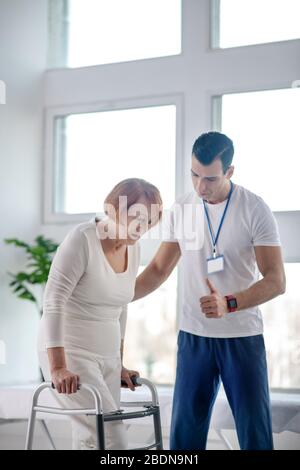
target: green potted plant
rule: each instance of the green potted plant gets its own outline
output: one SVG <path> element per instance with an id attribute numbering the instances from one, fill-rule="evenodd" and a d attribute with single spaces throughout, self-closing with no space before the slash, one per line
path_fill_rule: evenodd
<path id="1" fill-rule="evenodd" d="M 8 272 L 9 275 L 12 279 L 9 284 L 18 298 L 33 301 L 41 317 L 42 314 L 42 294 L 47 281 L 52 260 L 55 253 L 58 247 L 57 243 L 50 239 L 46 239 L 43 235 L 40 235 L 35 238 L 35 244 L 30 245 L 18 239 L 4 239 L 5 243 L 14 245 L 23 248 L 27 254 L 28 263 L 25 267 L 26 271 L 21 271 L 15 274 Z M 39 299 L 30 287 L 35 285 L 40 285 L 42 289 L 41 297 Z"/>

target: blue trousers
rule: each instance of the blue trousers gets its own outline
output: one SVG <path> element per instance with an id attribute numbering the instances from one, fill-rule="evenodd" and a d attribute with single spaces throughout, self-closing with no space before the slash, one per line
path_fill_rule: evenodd
<path id="1" fill-rule="evenodd" d="M 266 357 L 264 339 L 262 335 L 234 338 L 213 338 L 203 337 L 180 331 L 178 337 L 177 371 L 173 402 L 170 442 L 170 450 L 201 450 L 206 448 L 207 437 L 213 407 L 220 385 L 222 381 L 235 421 L 239 443 L 242 450 L 273 450 L 273 444 Z"/>

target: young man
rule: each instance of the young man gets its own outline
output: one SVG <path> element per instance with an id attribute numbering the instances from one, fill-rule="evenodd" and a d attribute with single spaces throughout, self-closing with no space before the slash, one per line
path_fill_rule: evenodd
<path id="1" fill-rule="evenodd" d="M 262 199 L 248 190 L 231 182 L 234 169 L 232 162 L 234 150 L 232 141 L 226 135 L 216 132 L 209 132 L 200 136 L 195 142 L 192 150 L 191 173 L 194 191 L 180 198 L 176 205 L 202 203 L 204 211 L 204 246 L 197 251 L 187 250 L 185 240 L 177 238 L 176 217 L 170 217 L 168 232 L 153 260 L 137 279 L 134 301 L 141 298 L 159 287 L 168 277 L 182 256 L 184 291 L 178 339 L 177 374 L 174 393 L 170 448 L 178 450 L 205 449 L 212 410 L 221 380 L 224 387 L 235 421 L 240 447 L 245 450 L 273 449 L 266 357 L 263 335 L 263 322 L 258 306 L 285 292 L 285 277 L 277 225 L 272 212 Z M 263 277 L 259 281 L 259 271 Z"/>

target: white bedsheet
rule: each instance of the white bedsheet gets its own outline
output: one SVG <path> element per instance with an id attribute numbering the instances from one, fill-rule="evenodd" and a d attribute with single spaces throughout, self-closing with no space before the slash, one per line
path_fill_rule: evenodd
<path id="1" fill-rule="evenodd" d="M 285 431 L 300 433 L 300 394 L 284 393 L 271 393 L 273 432 L 278 433 Z M 29 415 L 32 393 L 37 384 L 29 384 L 31 385 L 7 386 L 0 387 L 0 420 L 14 420 L 27 419 Z M 220 391 L 215 404 L 211 424 L 211 428 L 218 430 L 235 428 L 232 414 L 223 391 Z M 161 414 L 162 426 L 167 428 L 170 427 L 172 403 L 172 389 L 168 388 L 158 387 L 158 391 Z M 122 389 L 122 401 L 143 401 L 150 398 L 146 389 L 142 387 L 133 392 Z M 50 390 L 46 390 L 41 393 L 39 403 L 49 406 L 57 406 Z M 147 418 L 131 420 L 130 424 L 138 423 L 147 425 L 152 418 Z M 68 419 L 64 416 L 52 415 L 39 413 L 37 417 L 45 419 L 52 416 L 58 419 Z"/>

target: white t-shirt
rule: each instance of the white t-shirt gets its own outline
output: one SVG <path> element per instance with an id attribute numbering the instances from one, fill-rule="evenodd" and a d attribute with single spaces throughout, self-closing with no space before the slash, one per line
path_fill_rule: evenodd
<path id="1" fill-rule="evenodd" d="M 259 280 L 259 275 L 254 250 L 254 246 L 280 246 L 280 239 L 276 221 L 270 209 L 262 199 L 248 190 L 238 185 L 234 185 L 233 192 L 217 244 L 217 254 L 224 255 L 224 270 L 208 276 L 207 271 L 207 258 L 212 258 L 212 242 L 204 212 L 200 210 L 204 239 L 202 248 L 194 250 L 186 249 L 186 241 L 183 236 L 180 240 L 176 234 L 184 232 L 176 224 L 184 222 L 175 215 L 175 204 L 171 210 L 169 217 L 164 217 L 163 228 L 163 241 L 169 241 L 178 242 L 182 253 L 183 275 L 183 310 L 180 315 L 179 329 L 199 336 L 225 338 L 257 335 L 263 333 L 263 323 L 260 309 L 256 307 L 226 314 L 224 317 L 216 319 L 206 318 L 200 309 L 199 298 L 210 293 L 205 280 L 208 277 L 222 295 L 233 294 L 246 289 Z M 217 204 L 206 204 L 215 237 L 216 235 L 227 200 Z M 193 191 L 184 195 L 175 203 L 177 208 L 187 204 L 203 206 L 203 200 Z"/>
<path id="2" fill-rule="evenodd" d="M 128 257 L 127 270 L 122 273 L 116 273 L 109 263 L 103 251 L 97 232 L 95 219 L 80 224 L 71 230 L 59 246 L 52 263 L 43 299 L 43 314 L 40 324 L 38 339 L 38 350 L 45 350 L 46 348 L 62 346 L 69 350 L 79 348 L 83 350 L 94 352 L 104 357 L 114 357 L 120 353 L 120 339 L 124 337 L 127 311 L 126 305 L 131 301 L 134 295 L 135 282 L 138 269 L 140 252 L 138 243 L 128 246 Z"/>

